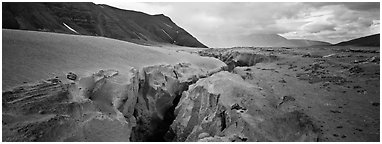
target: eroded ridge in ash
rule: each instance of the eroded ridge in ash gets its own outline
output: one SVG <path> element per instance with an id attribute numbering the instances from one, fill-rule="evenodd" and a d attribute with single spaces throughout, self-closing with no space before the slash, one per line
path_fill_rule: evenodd
<path id="1" fill-rule="evenodd" d="M 133 68 L 127 72 L 121 72 L 114 70 L 103 70 L 86 77 L 77 77 L 74 73 L 68 74 L 69 83 L 63 82 L 59 79 L 55 78 L 29 85 L 25 85 L 3 93 L 3 131 L 7 131 L 3 136 L 3 141 L 164 141 L 163 136 L 174 118 L 172 111 L 178 102 L 182 92 L 187 89 L 189 84 L 196 82 L 201 77 L 205 77 L 221 70 L 221 68 L 210 70 L 197 68 L 188 63 L 180 63 L 174 66 L 168 65 L 158 65 L 145 67 L 139 71 Z"/>
<path id="2" fill-rule="evenodd" d="M 254 86 L 246 82 L 238 75 L 223 71 L 206 78 L 201 79 L 189 87 L 188 91 L 184 92 L 180 101 L 175 110 L 176 119 L 174 121 L 169 132 L 175 134 L 174 141 L 230 142 L 239 141 L 317 141 L 319 136 L 318 130 L 314 125 L 311 119 L 301 111 L 297 110 L 287 110 L 277 108 L 275 101 L 272 97 L 264 97 L 265 94 L 261 87 Z"/>
<path id="3" fill-rule="evenodd" d="M 127 72 L 121 72 L 114 70 L 102 70 L 88 77 L 75 77 L 73 73 L 69 76 L 72 83 L 64 83 L 57 79 L 52 79 L 32 85 L 19 87 L 11 91 L 3 92 L 3 131 L 7 131 L 3 136 L 3 141 L 316 141 L 318 135 L 310 118 L 299 111 L 286 111 L 278 108 L 271 98 L 263 97 L 261 88 L 244 82 L 240 76 L 227 72 L 221 72 L 227 67 L 221 67 L 214 70 L 206 70 L 195 67 L 188 63 L 180 63 L 176 65 L 158 65 L 145 67 L 140 70 L 132 69 Z"/>

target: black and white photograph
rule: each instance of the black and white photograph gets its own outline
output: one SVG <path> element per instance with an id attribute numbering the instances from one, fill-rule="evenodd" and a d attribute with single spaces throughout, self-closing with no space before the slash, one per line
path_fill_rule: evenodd
<path id="1" fill-rule="evenodd" d="M 2 63 L 2 142 L 380 142 L 380 1 L 311 1 L 281 1 L 277 2 L 241 1 L 127 1 L 117 0 L 109 1 L 96 0 L 92 1 L 2 1 Z"/>

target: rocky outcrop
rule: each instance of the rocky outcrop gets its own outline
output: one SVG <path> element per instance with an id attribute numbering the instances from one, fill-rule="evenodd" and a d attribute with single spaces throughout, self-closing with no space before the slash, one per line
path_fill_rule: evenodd
<path id="1" fill-rule="evenodd" d="M 3 141 L 164 141 L 164 135 L 175 117 L 173 111 L 178 102 L 183 91 L 187 90 L 189 85 L 196 82 L 200 77 L 204 77 L 220 70 L 213 70 L 209 72 L 187 63 L 180 63 L 174 66 L 170 65 L 158 65 L 145 67 L 139 71 L 133 68 L 127 72 L 121 72 L 113 70 L 102 70 L 90 76 L 73 79 L 74 73 L 70 73 L 70 83 L 62 83 L 60 79 L 55 78 L 44 82 L 27 86 L 22 86 L 12 91 L 3 93 L 3 130 L 8 132 L 11 135 L 3 135 Z M 25 117 L 29 117 L 21 122 L 20 122 Z"/>
<path id="2" fill-rule="evenodd" d="M 182 92 L 187 89 L 189 84 L 196 82 L 202 74 L 200 70 L 193 67 L 189 64 L 181 63 L 175 66 L 167 65 L 161 65 L 145 67 L 140 73 L 140 87 L 134 113 L 134 117 L 136 117 L 138 125 L 134 128 L 133 141 L 164 141 L 163 137 L 174 118 L 173 112 L 174 108 L 178 102 Z"/>
<path id="3" fill-rule="evenodd" d="M 138 70 L 133 68 L 127 72 L 122 72 L 114 70 L 103 70 L 86 77 L 80 77 L 73 73 L 68 74 L 69 83 L 64 83 L 56 77 L 40 84 L 21 87 L 12 91 L 3 93 L 3 130 L 8 132 L 2 137 L 6 141 L 205 141 L 317 141 L 319 136 L 312 119 L 296 108 L 293 97 L 287 95 L 281 99 L 267 95 L 262 88 L 244 81 L 240 75 L 221 70 L 230 68 L 225 66 L 214 69 L 204 69 L 190 63 L 179 63 L 175 65 L 160 65 L 148 66 Z M 258 54 L 227 51 L 217 56 L 227 62 L 234 62 L 231 69 L 234 73 L 240 73 L 241 69 L 246 70 L 235 66 L 242 65 L 251 65 L 260 62 L 272 61 L 277 58 Z"/>
<path id="4" fill-rule="evenodd" d="M 276 61 L 278 58 L 277 56 L 269 54 L 264 54 L 256 52 L 254 49 L 240 49 L 234 48 L 236 49 L 212 49 L 202 50 L 197 53 L 201 56 L 203 56 L 214 57 L 221 60 L 222 61 L 228 65 L 228 71 L 232 71 L 236 66 L 253 66 L 257 64 L 258 63 L 263 63 Z"/>
<path id="5" fill-rule="evenodd" d="M 137 71 L 133 69 L 129 72 L 123 73 L 111 70 L 104 71 L 102 70 L 88 77 L 84 77 L 77 80 L 72 83 L 64 84 L 60 80 L 54 79 L 31 85 L 22 86 L 13 91 L 3 93 L 3 131 L 7 131 L 7 134 L 2 136 L 4 141 L 128 141 L 131 134 L 131 130 L 136 124 L 135 119 L 132 115 L 134 110 L 138 88 L 138 82 Z"/>
<path id="6" fill-rule="evenodd" d="M 265 97 L 261 87 L 257 87 L 245 82 L 239 75 L 232 74 L 228 72 L 220 72 L 207 78 L 201 79 L 189 87 L 188 91 L 184 92 L 180 101 L 175 110 L 176 117 L 167 135 L 172 136 L 174 141 L 267 141 L 317 141 L 318 137 L 318 132 L 313 124 L 311 119 L 303 113 L 297 110 L 291 111 L 286 111 L 277 108 L 278 102 L 271 97 Z"/>

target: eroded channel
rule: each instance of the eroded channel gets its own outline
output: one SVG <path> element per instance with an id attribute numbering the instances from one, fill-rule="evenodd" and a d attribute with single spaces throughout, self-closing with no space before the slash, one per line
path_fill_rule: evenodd
<path id="1" fill-rule="evenodd" d="M 128 72 L 123 73 L 112 70 L 102 70 L 88 77 L 78 78 L 71 77 L 73 83 L 65 84 L 58 79 L 53 79 L 31 86 L 26 86 L 7 92 L 3 93 L 3 130 L 9 131 L 14 135 L 3 135 L 3 141 L 232 141 L 317 141 L 319 136 L 316 127 L 312 124 L 311 119 L 299 111 L 279 109 L 274 99 L 265 96 L 260 87 L 254 86 L 244 81 L 239 75 L 224 71 L 225 70 L 231 71 L 237 66 L 250 66 L 260 62 L 275 61 L 277 57 L 260 55 L 234 53 L 232 54 L 218 54 L 222 56 L 212 56 L 222 59 L 228 66 L 209 71 L 198 69 L 187 63 L 180 63 L 176 65 L 163 65 L 149 66 L 139 70 L 132 69 Z M 45 120 L 40 117 L 47 117 Z"/>

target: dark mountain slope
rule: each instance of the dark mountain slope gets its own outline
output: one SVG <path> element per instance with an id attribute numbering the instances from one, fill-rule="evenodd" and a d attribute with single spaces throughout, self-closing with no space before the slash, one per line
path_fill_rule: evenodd
<path id="1" fill-rule="evenodd" d="M 10 29 L 16 29 L 40 31 L 45 31 L 61 33 L 86 35 L 101 36 L 142 44 L 147 43 L 168 43 L 182 46 L 199 47 L 206 47 L 190 34 L 178 26 L 169 18 L 163 15 L 150 15 L 140 12 L 120 9 L 105 5 L 97 5 L 93 3 L 66 3 L 3 3 L 3 28 Z"/>
<path id="2" fill-rule="evenodd" d="M 339 44 L 334 44 L 337 46 L 380 46 L 380 34 L 375 34 L 373 35 L 367 36 L 351 40 L 338 43 Z"/>

